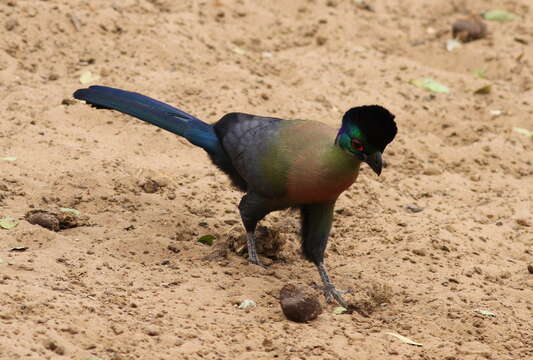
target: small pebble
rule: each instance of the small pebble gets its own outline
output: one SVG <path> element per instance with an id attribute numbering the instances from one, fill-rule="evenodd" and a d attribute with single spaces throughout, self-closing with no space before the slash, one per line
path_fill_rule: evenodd
<path id="1" fill-rule="evenodd" d="M 252 300 L 248 299 L 246 299 L 242 301 L 239 306 L 239 309 L 244 310 L 248 310 L 256 307 L 256 303 Z"/>
<path id="2" fill-rule="evenodd" d="M 173 245 L 168 245 L 167 248 L 169 250 L 172 252 L 177 254 L 178 253 L 181 251 L 179 248 Z"/>
<path id="3" fill-rule="evenodd" d="M 446 42 L 446 47 L 447 51 L 451 52 L 461 47 L 461 43 L 458 41 L 454 39 L 448 39 Z"/>
<path id="4" fill-rule="evenodd" d="M 239 223 L 239 221 L 235 219 L 224 219 L 223 222 L 228 225 L 234 225 Z"/>
<path id="5" fill-rule="evenodd" d="M 413 249 L 412 251 L 415 255 L 422 256 L 426 256 L 426 251 L 423 249 Z"/>
<path id="6" fill-rule="evenodd" d="M 145 329 L 145 333 L 149 336 L 159 336 L 160 334 L 160 330 L 156 327 L 150 326 Z"/>
<path id="7" fill-rule="evenodd" d="M 65 348 L 61 345 L 57 344 L 55 341 L 51 340 L 45 343 L 45 348 L 49 350 L 54 352 L 59 355 L 64 355 L 65 353 Z"/>
<path id="8" fill-rule="evenodd" d="M 141 185 L 142 189 L 147 193 L 154 193 L 158 191 L 160 187 L 160 185 L 156 182 L 153 180 L 149 179 Z"/>
<path id="9" fill-rule="evenodd" d="M 517 219 L 516 222 L 518 225 L 526 227 L 530 227 L 531 225 L 529 221 L 525 219 Z"/>
<path id="10" fill-rule="evenodd" d="M 62 105 L 66 105 L 67 106 L 76 104 L 77 102 L 76 100 L 68 98 L 64 98 L 61 103 Z"/>
<path id="11" fill-rule="evenodd" d="M 411 212 L 413 213 L 417 213 L 423 211 L 423 208 L 413 205 L 406 205 L 405 208 Z"/>
<path id="12" fill-rule="evenodd" d="M 20 24 L 18 22 L 16 19 L 12 18 L 12 19 L 7 20 L 4 26 L 7 31 L 11 31 Z"/>
<path id="13" fill-rule="evenodd" d="M 434 167 L 427 167 L 423 172 L 424 175 L 431 175 L 429 176 L 440 175 L 442 172 L 438 168 Z"/>
<path id="14" fill-rule="evenodd" d="M 322 36 L 318 36 L 316 39 L 316 42 L 318 46 L 322 46 L 323 45 L 327 42 L 327 38 Z"/>
<path id="15" fill-rule="evenodd" d="M 532 274 L 533 274 L 533 264 L 529 264 L 527 267 L 529 273 Z"/>

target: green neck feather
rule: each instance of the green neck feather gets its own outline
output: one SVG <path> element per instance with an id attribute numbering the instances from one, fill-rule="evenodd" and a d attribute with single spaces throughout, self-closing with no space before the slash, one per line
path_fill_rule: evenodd
<path id="1" fill-rule="evenodd" d="M 356 156 L 362 160 L 365 158 L 365 155 L 370 155 L 379 150 L 374 146 L 368 142 L 365 136 L 358 126 L 354 124 L 343 124 L 336 138 L 335 143 L 344 150 L 351 153 Z M 354 139 L 358 141 L 354 142 Z"/>

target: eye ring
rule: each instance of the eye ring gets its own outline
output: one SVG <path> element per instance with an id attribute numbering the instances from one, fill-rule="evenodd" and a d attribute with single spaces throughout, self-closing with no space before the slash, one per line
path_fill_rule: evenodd
<path id="1" fill-rule="evenodd" d="M 351 143 L 352 149 L 357 150 L 355 151 L 363 152 L 364 150 L 364 148 L 360 141 L 356 139 L 351 139 Z"/>

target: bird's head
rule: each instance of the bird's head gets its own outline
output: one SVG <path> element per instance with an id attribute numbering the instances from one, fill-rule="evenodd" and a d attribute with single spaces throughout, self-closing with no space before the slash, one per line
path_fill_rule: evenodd
<path id="1" fill-rule="evenodd" d="M 397 132 L 397 127 L 394 120 L 395 116 L 386 109 L 378 105 L 356 107 L 352 108 L 345 113 L 342 120 L 342 125 L 335 140 L 336 144 L 346 151 L 352 154 L 362 161 L 367 163 L 377 175 L 380 175 L 382 168 L 382 154 L 385 148 L 394 138 Z"/>

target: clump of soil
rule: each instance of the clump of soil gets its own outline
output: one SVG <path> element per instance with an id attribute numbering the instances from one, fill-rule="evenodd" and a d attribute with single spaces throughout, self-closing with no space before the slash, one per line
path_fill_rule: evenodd
<path id="1" fill-rule="evenodd" d="M 290 284 L 283 286 L 280 292 L 280 305 L 285 316 L 290 320 L 297 322 L 307 322 L 316 319 L 322 312 L 322 308 L 316 295 L 309 292 L 303 288 Z"/>
<path id="2" fill-rule="evenodd" d="M 217 241 L 212 247 L 212 249 L 209 254 L 208 254 L 202 258 L 205 260 L 220 260 L 227 259 L 229 250 L 228 247 L 228 243 L 223 241 Z"/>
<path id="3" fill-rule="evenodd" d="M 279 232 L 260 225 L 256 230 L 255 235 L 257 252 L 261 255 L 274 260 L 282 258 L 282 251 L 286 242 L 285 237 Z M 243 230 L 236 233 L 230 233 L 228 243 L 230 250 L 242 256 L 248 253 L 247 246 L 246 235 Z"/>
<path id="4" fill-rule="evenodd" d="M 70 212 L 66 212 L 58 210 L 32 210 L 26 213 L 25 218 L 29 223 L 41 226 L 50 230 L 57 232 L 65 229 L 74 228 L 83 225 L 84 223 L 78 214 Z"/>
<path id="5" fill-rule="evenodd" d="M 366 293 L 366 297 L 358 300 L 349 306 L 349 312 L 355 311 L 366 317 L 370 316 L 378 308 L 384 304 L 390 303 L 393 295 L 392 289 L 389 285 L 376 282 L 373 282 L 367 290 Z"/>
<path id="6" fill-rule="evenodd" d="M 468 42 L 486 37 L 487 33 L 487 27 L 483 20 L 482 20 L 480 16 L 471 16 L 465 19 L 460 19 L 455 22 L 452 26 L 452 33 L 453 37 L 458 39 L 463 42 Z"/>

